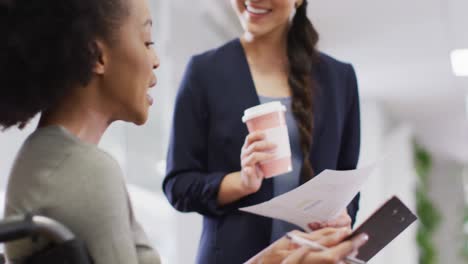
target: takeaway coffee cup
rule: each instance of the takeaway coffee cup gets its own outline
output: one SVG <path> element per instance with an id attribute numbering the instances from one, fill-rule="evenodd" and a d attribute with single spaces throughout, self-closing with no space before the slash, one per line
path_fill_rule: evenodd
<path id="1" fill-rule="evenodd" d="M 292 171 L 291 151 L 289 138 L 285 115 L 286 107 L 278 101 L 268 103 L 262 104 L 245 110 L 242 120 L 247 126 L 250 133 L 260 131 L 266 134 L 266 141 L 276 144 L 277 148 L 273 151 L 274 157 L 273 159 L 264 161 L 258 164 L 263 173 L 265 178 L 270 178 Z"/>

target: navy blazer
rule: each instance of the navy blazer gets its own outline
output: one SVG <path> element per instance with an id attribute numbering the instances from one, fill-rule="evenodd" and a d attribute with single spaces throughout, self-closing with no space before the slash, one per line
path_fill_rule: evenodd
<path id="1" fill-rule="evenodd" d="M 245 109 L 259 104 L 259 100 L 251 75 L 244 51 L 238 38 L 219 48 L 194 57 L 190 61 L 187 68 L 176 99 L 170 143 L 167 160 L 167 175 L 163 184 L 164 191 L 170 203 L 178 210 L 184 212 L 197 212 L 203 215 L 203 229 L 196 263 L 205 264 L 238 264 L 244 262 L 268 246 L 270 242 L 272 219 L 237 211 L 239 207 L 254 205 L 273 198 L 273 179 L 266 179 L 258 192 L 227 206 L 221 207 L 217 205 L 217 196 L 220 184 L 224 176 L 232 172 L 240 171 L 240 152 L 248 131 L 241 118 Z M 316 107 L 310 159 L 316 175 L 326 169 L 344 170 L 355 169 L 358 160 L 360 144 L 360 123 L 359 102 L 356 77 L 352 66 L 338 61 L 324 54 L 320 54 L 320 61 L 315 68 L 314 76 L 319 86 L 315 96 Z M 354 222 L 358 206 L 359 195 L 349 206 L 348 211 Z"/>

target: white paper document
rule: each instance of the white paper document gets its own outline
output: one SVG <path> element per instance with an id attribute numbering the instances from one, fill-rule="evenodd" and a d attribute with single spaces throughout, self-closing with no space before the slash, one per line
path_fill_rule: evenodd
<path id="1" fill-rule="evenodd" d="M 263 203 L 257 205 L 241 208 L 239 210 L 255 214 L 286 221 L 296 225 L 306 230 L 310 230 L 308 224 L 314 222 L 319 222 L 332 220 L 339 216 L 361 189 L 363 185 L 374 170 L 376 166 L 374 165 L 366 168 L 348 171 L 341 171 L 325 170 L 311 180 L 299 187 L 289 192 Z"/>

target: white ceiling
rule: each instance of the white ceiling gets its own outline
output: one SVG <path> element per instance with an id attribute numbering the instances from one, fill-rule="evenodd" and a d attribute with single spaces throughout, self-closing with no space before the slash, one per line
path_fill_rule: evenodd
<path id="1" fill-rule="evenodd" d="M 363 97 L 373 97 L 378 98 L 392 106 L 399 107 L 406 105 L 418 104 L 452 108 L 454 103 L 458 105 L 463 112 L 464 100 L 460 99 L 464 92 L 463 85 L 468 85 L 467 81 L 453 76 L 449 57 L 451 49 L 464 46 L 468 48 L 468 34 L 462 37 L 468 26 L 468 16 L 462 15 L 456 16 L 456 12 L 450 11 L 453 6 L 462 5 L 468 10 L 468 1 L 460 0 L 414 0 L 410 1 L 402 0 L 382 1 L 360 0 L 348 1 L 328 0 L 310 1 L 310 12 L 311 18 L 321 34 L 321 46 L 322 50 L 328 51 L 338 57 L 352 62 L 359 72 L 361 92 Z"/>
<path id="2" fill-rule="evenodd" d="M 314 0 L 310 2 L 309 15 L 321 35 L 320 45 L 321 49 L 355 65 L 359 77 L 361 98 L 381 101 L 395 118 L 414 124 L 415 133 L 431 150 L 468 163 L 468 128 L 466 124 L 465 95 L 468 91 L 468 78 L 455 77 L 452 72 L 450 61 L 450 50 L 457 48 L 468 48 L 468 0 L 401 0 L 383 1 L 361 0 L 348 1 L 330 0 Z"/>

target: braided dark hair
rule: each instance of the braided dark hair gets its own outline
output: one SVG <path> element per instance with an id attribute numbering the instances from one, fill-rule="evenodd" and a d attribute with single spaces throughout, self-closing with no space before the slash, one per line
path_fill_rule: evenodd
<path id="1" fill-rule="evenodd" d="M 314 174 L 310 159 L 310 148 L 312 144 L 312 133 L 314 125 L 313 121 L 314 113 L 314 102 L 313 100 L 316 87 L 313 76 L 313 66 L 318 60 L 318 54 L 316 47 L 319 37 L 317 32 L 310 21 L 307 16 L 307 0 L 304 0 L 302 4 L 297 9 L 287 36 L 287 53 L 289 64 L 288 82 L 292 91 L 292 111 L 298 126 L 300 137 L 300 142 L 304 160 L 301 172 L 301 182 L 305 182 L 311 179 Z"/>
<path id="2" fill-rule="evenodd" d="M 115 35 L 114 32 L 119 28 L 129 11 L 123 0 L 0 0 L 0 129 L 4 129 L 14 126 L 24 127 L 30 119 L 37 114 L 53 107 L 75 87 L 87 85 L 93 76 L 93 69 L 100 55 L 96 42 L 98 38 L 110 42 Z"/>

